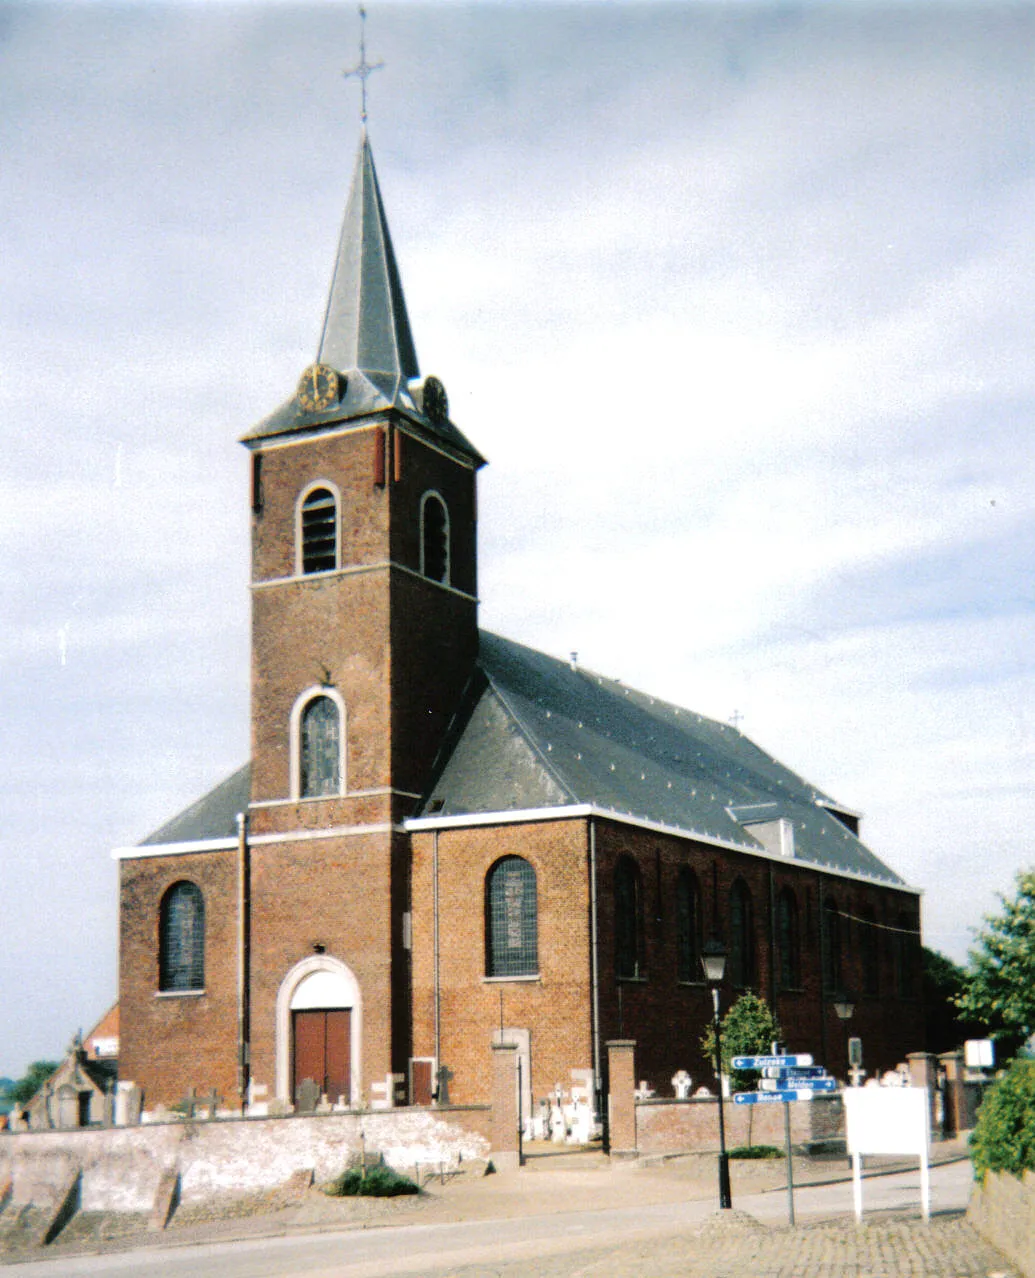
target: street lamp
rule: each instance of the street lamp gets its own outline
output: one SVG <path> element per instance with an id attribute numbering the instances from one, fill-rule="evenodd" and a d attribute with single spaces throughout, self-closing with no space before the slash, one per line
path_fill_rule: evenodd
<path id="1" fill-rule="evenodd" d="M 847 1034 L 847 1025 L 854 1013 L 855 1003 L 851 994 L 841 991 L 833 1001 L 834 1009 Z M 851 1051 L 846 1040 L 846 1077 L 851 1065 Z"/>
<path id="2" fill-rule="evenodd" d="M 712 990 L 715 1067 L 718 1089 L 719 1138 L 720 1143 L 719 1164 L 719 1209 L 730 1209 L 732 1205 L 728 1158 L 725 1139 L 719 1006 L 719 986 L 724 978 L 726 963 L 726 950 L 720 941 L 712 939 L 702 947 L 701 961 L 706 979 Z"/>

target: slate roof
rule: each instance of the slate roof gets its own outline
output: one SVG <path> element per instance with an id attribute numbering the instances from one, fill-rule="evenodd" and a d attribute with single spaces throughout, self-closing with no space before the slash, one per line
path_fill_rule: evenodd
<path id="1" fill-rule="evenodd" d="M 306 411 L 294 395 L 241 438 L 247 444 L 286 434 L 324 429 L 391 409 L 400 410 L 424 431 L 481 466 L 485 460 L 444 412 L 424 413 L 422 390 L 411 386 L 420 376 L 414 341 L 369 142 L 364 131 L 357 156 L 337 252 L 317 358 L 343 375 L 344 392 L 339 402 L 322 411 Z"/>
<path id="2" fill-rule="evenodd" d="M 247 810 L 250 797 L 250 763 L 243 766 L 205 795 L 144 839 L 139 846 L 163 845 L 237 837 L 236 815 Z"/>
<path id="3" fill-rule="evenodd" d="M 841 809 L 833 800 L 766 753 L 737 729 L 652 697 L 493 634 L 481 632 L 480 664 L 484 678 L 469 715 L 426 801 L 422 814 L 443 817 L 588 804 L 604 811 L 746 851 L 761 852 L 764 844 L 750 832 L 751 824 L 785 818 L 794 825 L 794 859 L 895 885 L 905 885 L 830 809 Z"/>
<path id="4" fill-rule="evenodd" d="M 603 812 L 755 854 L 766 850 L 755 824 L 784 818 L 794 826 L 794 860 L 896 886 L 906 886 L 832 811 L 840 805 L 766 753 L 736 728 L 686 710 L 483 630 L 480 639 L 479 675 L 434 783 L 417 818 L 444 819 L 589 805 Z M 248 764 L 145 840 L 141 846 L 231 838 L 236 835 L 235 817 L 248 804 Z"/>

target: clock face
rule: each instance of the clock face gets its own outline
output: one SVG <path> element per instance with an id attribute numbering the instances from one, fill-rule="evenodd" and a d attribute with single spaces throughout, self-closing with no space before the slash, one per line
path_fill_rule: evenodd
<path id="1" fill-rule="evenodd" d="M 434 422 L 445 421 L 448 417 L 448 399 L 444 385 L 439 379 L 433 376 L 428 376 L 424 382 L 422 403 L 424 415 Z"/>
<path id="2" fill-rule="evenodd" d="M 308 412 L 324 411 L 340 399 L 341 381 L 338 373 L 327 364 L 315 363 L 305 370 L 300 380 L 297 391 L 297 397 L 303 409 Z"/>

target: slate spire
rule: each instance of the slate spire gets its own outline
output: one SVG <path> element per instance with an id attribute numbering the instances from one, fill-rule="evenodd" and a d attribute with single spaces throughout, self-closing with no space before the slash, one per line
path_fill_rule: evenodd
<path id="1" fill-rule="evenodd" d="M 368 138 L 363 130 L 341 233 L 317 359 L 347 375 L 356 371 L 368 375 L 393 401 L 409 380 L 419 377 L 419 368 L 399 276 Z M 385 385 L 386 377 L 396 381 L 391 390 Z"/>

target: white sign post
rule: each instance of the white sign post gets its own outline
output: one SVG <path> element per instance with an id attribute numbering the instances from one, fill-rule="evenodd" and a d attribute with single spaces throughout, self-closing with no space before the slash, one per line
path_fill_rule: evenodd
<path id="1" fill-rule="evenodd" d="M 854 1207 L 857 1223 L 862 1219 L 861 1159 L 863 1155 L 916 1155 L 920 1161 L 922 1217 L 927 1220 L 930 1215 L 929 1152 L 930 1132 L 929 1101 L 926 1088 L 897 1088 L 867 1087 L 846 1089 L 842 1094 L 845 1107 L 848 1151 L 852 1158 Z"/>

